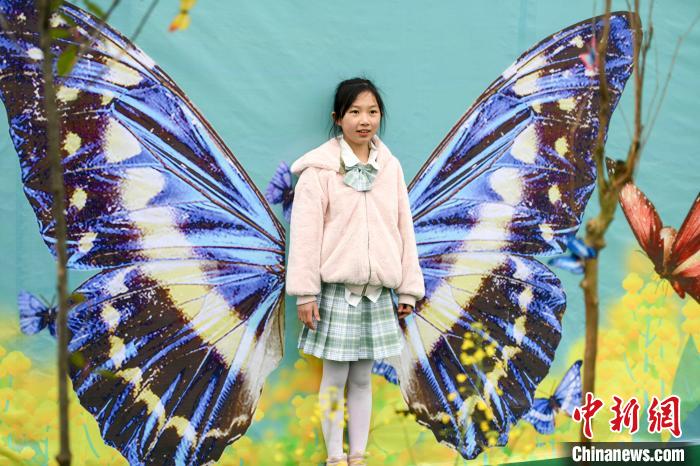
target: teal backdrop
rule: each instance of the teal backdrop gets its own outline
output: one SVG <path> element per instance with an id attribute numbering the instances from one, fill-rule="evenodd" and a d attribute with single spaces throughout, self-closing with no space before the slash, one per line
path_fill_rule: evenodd
<path id="1" fill-rule="evenodd" d="M 401 160 L 408 182 L 441 139 L 484 89 L 524 51 L 551 33 L 602 12 L 603 2 L 546 0 L 454 1 L 433 2 L 357 0 L 349 3 L 317 0 L 200 2 L 193 8 L 191 25 L 186 31 L 167 33 L 168 25 L 177 12 L 179 2 L 160 2 L 137 42 L 185 92 L 222 137 L 262 191 L 280 160 L 291 161 L 327 139 L 333 89 L 340 80 L 358 75 L 372 79 L 382 90 L 388 112 L 382 139 Z M 636 181 L 656 206 L 665 224 L 679 227 L 700 187 L 700 25 L 689 32 L 673 61 L 677 42 L 700 12 L 697 0 L 657 1 L 652 14 L 654 37 L 648 58 L 643 117 L 647 131 Z M 23 289 L 51 297 L 54 293 L 55 266 L 38 233 L 37 223 L 21 187 L 18 160 L 8 135 L 6 118 L 0 118 L 0 320 L 3 326 L 18 326 L 16 296 Z M 623 216 L 618 210 L 601 257 L 600 297 L 603 314 L 624 292 L 620 285 L 628 271 L 626 265 L 630 250 L 639 249 Z M 584 331 L 584 304 L 578 276 L 558 271 L 569 296 L 561 345 L 552 370 L 561 374 L 568 366 L 565 356 Z M 624 158 L 629 145 L 634 112 L 632 77 L 612 121 L 606 151 L 612 158 Z M 34 337 L 8 336 L 0 343 L 8 349 L 19 348 L 30 358 L 54 364 L 55 341 L 45 332 Z M 132 34 L 150 2 L 122 2 L 109 22 L 128 36 Z M 286 299 L 286 350 L 283 366 L 290 367 L 299 356 L 295 346 L 299 328 L 293 299 Z M 70 283 L 75 287 L 89 275 L 71 272 Z M 598 212 L 596 193 L 586 212 L 586 219 Z M 647 26 L 649 2 L 642 2 L 643 20 Z M 662 98 L 661 108 L 652 125 L 650 118 Z M 613 1 L 613 9 L 626 9 L 626 2 Z"/>

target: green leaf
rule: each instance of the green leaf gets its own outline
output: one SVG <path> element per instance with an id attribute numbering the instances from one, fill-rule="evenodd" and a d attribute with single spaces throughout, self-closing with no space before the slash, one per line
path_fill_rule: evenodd
<path id="1" fill-rule="evenodd" d="M 81 352 L 72 352 L 69 357 L 69 361 L 74 367 L 79 368 L 84 368 L 86 364 L 85 358 Z"/>
<path id="2" fill-rule="evenodd" d="M 51 12 L 55 12 L 61 7 L 64 2 L 64 0 L 51 0 L 50 5 L 50 10 Z"/>
<path id="3" fill-rule="evenodd" d="M 50 33 L 52 40 L 60 39 L 64 39 L 70 36 L 70 33 L 68 29 L 60 28 L 62 29 L 56 28 L 51 28 Z"/>
<path id="4" fill-rule="evenodd" d="M 62 52 L 58 59 L 57 64 L 57 70 L 59 75 L 63 76 L 67 75 L 71 71 L 77 60 L 77 53 L 78 49 L 76 45 L 70 45 Z"/>
<path id="5" fill-rule="evenodd" d="M 99 369 L 94 372 L 101 376 L 107 379 L 115 379 L 117 375 L 113 372 L 106 369 Z"/>
<path id="6" fill-rule="evenodd" d="M 105 19 L 106 15 L 103 9 L 98 5 L 94 2 L 90 0 L 84 0 L 84 3 L 89 11 L 94 15 L 100 18 L 101 19 Z"/>

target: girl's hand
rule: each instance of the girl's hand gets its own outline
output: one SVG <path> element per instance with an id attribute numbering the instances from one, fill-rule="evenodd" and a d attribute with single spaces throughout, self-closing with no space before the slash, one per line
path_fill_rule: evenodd
<path id="1" fill-rule="evenodd" d="M 400 303 L 398 306 L 398 315 L 399 319 L 402 319 L 409 315 L 413 312 L 413 306 L 412 306 L 408 304 Z"/>
<path id="2" fill-rule="evenodd" d="M 313 301 L 308 303 L 297 305 L 298 316 L 299 320 L 303 322 L 306 326 L 312 330 L 316 331 L 316 326 L 315 322 L 320 320 L 318 305 L 316 301 Z"/>

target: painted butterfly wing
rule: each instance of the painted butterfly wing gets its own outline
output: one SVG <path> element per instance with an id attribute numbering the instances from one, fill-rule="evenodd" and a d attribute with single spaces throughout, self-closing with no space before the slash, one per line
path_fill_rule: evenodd
<path id="1" fill-rule="evenodd" d="M 279 253 L 283 249 L 281 229 L 263 198 L 223 142 L 177 86 L 143 53 L 117 32 L 77 8 L 67 5 L 61 12 L 77 24 L 79 39 L 58 39 L 54 52 L 58 55 L 76 41 L 91 40 L 90 45 L 67 78 L 57 77 L 57 94 L 62 127 L 61 148 L 66 187 L 69 266 L 76 268 L 110 267 L 158 259 L 189 259 L 194 249 L 200 257 L 237 261 L 252 251 L 261 256 L 256 264 L 281 263 Z M 39 220 L 42 235 L 50 249 L 55 243 L 45 139 L 44 113 L 39 78 L 42 57 L 37 42 L 33 1 L 4 1 L 0 4 L 14 30 L 3 32 L 0 92 L 8 112 L 11 135 L 19 156 L 25 192 Z M 68 28 L 66 21 L 56 14 L 51 22 L 59 28 Z M 230 239 L 233 234 L 240 238 L 233 245 Z M 188 230 L 188 235 L 179 234 L 178 230 Z"/>
<path id="2" fill-rule="evenodd" d="M 174 83 L 147 56 L 114 30 L 73 6 L 64 4 L 60 12 L 76 24 L 79 38 L 59 39 L 54 50 L 56 57 L 76 39 L 90 44 L 67 78 L 56 78 L 62 129 L 61 146 L 66 187 L 70 266 L 81 268 L 108 267 L 80 288 L 87 298 L 70 313 L 71 352 L 81 353 L 88 366 L 71 368 L 71 376 L 82 405 L 97 418 L 106 442 L 116 447 L 133 464 L 166 464 L 175 456 L 185 464 L 201 464 L 217 459 L 225 447 L 243 434 L 250 423 L 265 378 L 280 360 L 282 349 L 281 313 L 283 283 L 284 233 L 263 198 L 223 142 Z M 12 29 L 0 35 L 1 64 L 0 91 L 8 112 L 11 135 L 19 154 L 25 191 L 39 221 L 42 234 L 50 248 L 54 241 L 45 135 L 40 68 L 42 56 L 37 47 L 36 10 L 32 1 L 1 1 L 0 6 Z M 58 14 L 51 22 L 58 27 L 68 27 Z"/>
<path id="3" fill-rule="evenodd" d="M 553 396 L 560 409 L 566 412 L 571 416 L 575 408 L 581 405 L 582 393 L 581 371 L 582 361 L 576 361 L 567 371 L 558 386 Z"/>
<path id="4" fill-rule="evenodd" d="M 547 261 L 548 265 L 562 269 L 574 274 L 579 274 L 579 275 L 584 273 L 584 267 L 582 262 L 580 258 L 572 256 L 562 256 L 558 257 L 552 258 Z"/>
<path id="5" fill-rule="evenodd" d="M 21 331 L 28 335 L 39 333 L 43 328 L 48 327 L 49 331 L 52 336 L 56 336 L 55 321 L 53 317 L 56 311 L 55 307 L 49 305 L 34 295 L 25 291 L 21 291 L 18 295 L 19 322 Z"/>
<path id="6" fill-rule="evenodd" d="M 405 399 L 418 421 L 430 427 L 436 438 L 453 446 L 466 458 L 476 457 L 486 446 L 506 443 L 508 430 L 532 406 L 534 390 L 546 374 L 559 341 L 565 298 L 557 277 L 530 255 L 562 253 L 568 237 L 578 229 L 585 206 L 594 186 L 595 170 L 591 155 L 598 130 L 598 76 L 589 74 L 578 56 L 595 31 L 603 31 L 603 17 L 579 23 L 544 40 L 522 56 L 488 88 L 448 134 L 408 187 L 420 262 L 425 279 L 426 297 L 417 304 L 417 312 L 402 323 L 407 345 L 397 369 Z M 606 75 L 614 109 L 632 68 L 632 14 L 613 13 L 606 59 Z"/>
<path id="7" fill-rule="evenodd" d="M 88 365 L 81 367 L 72 366 L 70 375 L 81 402 L 99 422 L 103 437 L 118 448 L 131 464 L 169 464 L 172 457 L 176 464 L 203 464 L 218 458 L 225 447 L 241 436 L 250 424 L 264 380 L 277 364 L 282 350 L 277 344 L 282 338 L 281 313 L 268 311 L 279 306 L 279 290 L 256 289 L 258 266 L 234 264 L 217 261 L 155 261 L 101 272 L 77 290 L 87 298 L 70 314 L 69 323 L 72 333 L 69 350 L 84 355 Z M 269 286 L 278 286 L 271 279 Z"/>
<path id="8" fill-rule="evenodd" d="M 292 184 L 292 175 L 289 167 L 286 162 L 282 161 L 274 173 L 272 178 L 267 187 L 265 195 L 266 199 L 272 204 L 282 204 L 283 212 L 285 219 L 289 222 L 291 219 L 291 213 L 294 191 Z"/>
<path id="9" fill-rule="evenodd" d="M 672 275 L 679 283 L 684 290 L 700 303 L 700 193 L 695 200 L 676 236 L 672 249 L 670 259 L 670 263 L 675 265 Z"/>
<path id="10" fill-rule="evenodd" d="M 655 267 L 659 268 L 663 263 L 663 245 L 660 234 L 662 227 L 662 222 L 655 208 L 649 199 L 632 183 L 627 183 L 620 192 L 619 199 L 622 210 L 638 242 L 644 251 L 651 260 Z"/>
<path id="11" fill-rule="evenodd" d="M 555 428 L 555 413 L 549 398 L 536 398 L 533 403 L 531 409 L 523 415 L 523 420 L 533 425 L 533 426 L 538 433 L 548 435 L 553 433 Z"/>

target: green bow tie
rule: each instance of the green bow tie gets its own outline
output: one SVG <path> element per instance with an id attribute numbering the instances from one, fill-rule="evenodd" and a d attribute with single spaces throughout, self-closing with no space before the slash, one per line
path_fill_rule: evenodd
<path id="1" fill-rule="evenodd" d="M 377 174 L 378 170 L 373 166 L 369 164 L 362 164 L 358 163 L 350 167 L 345 167 L 343 163 L 344 171 L 345 169 L 344 183 L 357 191 L 367 191 L 371 190 L 373 182 Z"/>

